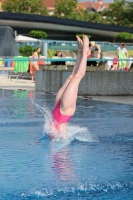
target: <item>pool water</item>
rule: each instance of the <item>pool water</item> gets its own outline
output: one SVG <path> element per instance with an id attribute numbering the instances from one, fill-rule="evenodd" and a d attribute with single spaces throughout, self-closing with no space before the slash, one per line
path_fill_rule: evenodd
<path id="1" fill-rule="evenodd" d="M 38 105 L 42 108 L 52 110 L 54 101 L 54 95 L 46 95 L 43 93 L 38 93 L 23 91 L 16 91 L 0 90 L 0 180 L 0 200 L 10 199 L 17 200 L 22 200 L 55 199 L 64 200 L 68 199 L 77 200 L 87 199 L 88 200 L 106 200 L 110 199 L 115 200 L 133 200 L 133 106 L 129 105 L 102 102 L 90 100 L 78 99 L 76 112 L 70 123 L 69 132 L 72 136 L 67 141 L 59 140 L 49 140 L 45 132 L 45 127 L 48 116 L 44 115 L 36 105 Z"/>

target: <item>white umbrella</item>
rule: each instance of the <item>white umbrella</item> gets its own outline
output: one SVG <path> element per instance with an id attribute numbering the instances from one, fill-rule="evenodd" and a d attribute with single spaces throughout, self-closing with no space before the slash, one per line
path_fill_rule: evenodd
<path id="1" fill-rule="evenodd" d="M 21 35 L 17 35 L 19 36 L 16 36 L 15 41 L 18 42 L 38 42 L 39 40 L 38 39 L 25 36 Z"/>

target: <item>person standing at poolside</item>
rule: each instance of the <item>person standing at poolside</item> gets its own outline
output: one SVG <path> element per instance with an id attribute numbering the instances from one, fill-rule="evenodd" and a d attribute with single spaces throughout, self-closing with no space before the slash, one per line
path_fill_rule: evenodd
<path id="1" fill-rule="evenodd" d="M 92 57 L 95 58 L 99 59 L 100 58 L 101 48 L 100 47 L 96 42 L 92 41 L 91 44 L 92 47 L 94 47 L 94 51 Z"/>
<path id="2" fill-rule="evenodd" d="M 117 53 L 119 50 L 124 54 L 125 54 L 126 57 L 128 57 L 128 52 L 126 48 L 126 44 L 124 43 L 122 43 L 120 48 L 119 46 L 116 50 Z"/>
<path id="3" fill-rule="evenodd" d="M 54 108 L 52 112 L 53 120 L 53 125 L 56 131 L 56 133 L 51 133 L 50 137 L 53 138 L 62 133 L 66 133 L 67 131 L 67 124 L 74 114 L 76 109 L 76 104 L 78 92 L 78 87 L 80 82 L 84 76 L 86 71 L 87 58 L 87 54 L 89 49 L 89 40 L 87 36 L 85 35 L 84 35 L 82 40 L 77 36 L 76 36 L 78 43 L 78 53 L 76 62 L 71 75 L 69 76 L 64 84 L 60 89 L 57 94 L 55 99 Z"/>
<path id="4" fill-rule="evenodd" d="M 97 44 L 95 43 L 97 42 L 91 41 L 89 45 L 89 49 L 90 53 L 93 47 L 94 48 L 94 52 L 92 53 L 90 57 L 93 58 L 99 59 L 100 57 L 101 49 L 99 45 Z M 87 61 L 87 66 L 96 66 L 99 64 L 95 61 Z"/>
<path id="5" fill-rule="evenodd" d="M 39 70 L 39 67 L 37 59 L 39 58 L 39 54 L 41 50 L 40 48 L 37 48 L 35 52 L 32 54 L 31 58 L 34 59 L 36 59 L 34 60 L 36 61 L 32 60 L 32 82 L 34 83 L 35 74 L 36 70 Z"/>
<path id="6" fill-rule="evenodd" d="M 127 44 L 123 43 L 122 42 L 121 47 L 118 47 L 115 52 L 118 54 L 119 59 L 123 59 L 126 58 L 124 59 L 128 58 L 128 52 L 126 48 L 125 49 L 126 45 Z M 125 68 L 127 63 L 126 60 L 119 60 L 119 69 L 122 70 Z"/>

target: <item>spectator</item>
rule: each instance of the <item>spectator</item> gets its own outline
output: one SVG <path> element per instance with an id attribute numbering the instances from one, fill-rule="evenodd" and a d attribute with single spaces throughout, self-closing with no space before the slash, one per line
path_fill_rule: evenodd
<path id="1" fill-rule="evenodd" d="M 55 56 L 62 57 L 62 55 L 61 51 L 57 51 L 57 54 L 56 52 Z"/>
<path id="2" fill-rule="evenodd" d="M 89 43 L 89 49 L 87 55 L 87 59 L 91 58 L 92 54 L 92 45 L 93 44 Z M 95 66 L 95 63 L 97 62 L 93 61 L 87 60 L 87 66 Z"/>
<path id="3" fill-rule="evenodd" d="M 92 46 L 93 48 L 94 46 L 94 51 L 92 56 L 94 57 L 92 58 L 98 58 L 99 60 L 100 57 L 101 49 L 99 45 L 94 42 L 91 42 Z"/>
<path id="4" fill-rule="evenodd" d="M 128 52 L 126 48 L 125 49 L 126 45 L 127 44 L 123 43 L 122 42 L 121 47 L 118 47 L 115 52 L 117 52 L 119 59 L 126 59 L 128 56 Z M 119 69 L 123 70 L 126 66 L 126 60 L 119 60 Z"/>
<path id="5" fill-rule="evenodd" d="M 117 54 L 120 49 L 124 55 L 125 54 L 126 57 L 128 57 L 128 52 L 126 48 L 125 49 L 126 45 L 125 43 L 122 43 L 120 48 L 119 46 L 116 50 Z"/>
<path id="6" fill-rule="evenodd" d="M 91 51 L 93 47 L 94 48 L 94 52 L 92 53 L 90 57 L 93 58 L 95 58 L 99 59 L 100 57 L 101 50 L 99 45 L 97 44 L 93 41 L 91 42 L 90 43 L 89 47 Z M 94 66 L 97 66 L 98 65 L 97 61 L 87 61 L 87 66 L 92 66 L 90 65 Z M 90 55 L 90 52 L 89 53 Z"/>
<path id="7" fill-rule="evenodd" d="M 92 52 L 91 54 L 92 46 L 90 42 L 89 44 L 89 49 L 87 54 L 87 58 L 91 58 L 91 56 Z"/>
<path id="8" fill-rule="evenodd" d="M 113 58 L 113 65 L 110 70 L 118 70 L 118 58 Z"/>
<path id="9" fill-rule="evenodd" d="M 33 59 L 32 62 L 32 71 L 31 69 L 32 73 L 31 71 L 32 77 L 32 83 L 34 83 L 35 74 L 36 70 L 39 70 L 38 60 L 37 59 L 39 58 L 39 54 L 41 50 L 40 48 L 37 48 L 35 52 L 32 54 L 31 58 Z M 35 58 L 35 62 L 34 60 Z"/>
<path id="10" fill-rule="evenodd" d="M 55 61 L 51 63 L 53 64 L 51 65 L 65 65 L 65 61 Z M 57 52 L 54 56 L 61 58 L 63 57 L 61 51 L 57 51 Z"/>

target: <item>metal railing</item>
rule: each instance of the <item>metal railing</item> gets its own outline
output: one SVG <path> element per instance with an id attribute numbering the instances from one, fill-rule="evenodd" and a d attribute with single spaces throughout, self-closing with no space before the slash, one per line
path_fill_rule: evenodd
<path id="1" fill-rule="evenodd" d="M 76 50 L 78 45 L 77 41 L 73 41 L 57 40 L 50 40 L 46 39 L 48 40 L 41 40 L 37 42 L 17 42 L 17 46 L 22 46 L 29 45 L 33 47 L 37 47 L 39 45 L 41 46 L 43 42 L 47 42 L 48 44 L 48 48 L 52 48 L 57 50 L 58 49 L 63 50 L 67 49 L 65 50 Z M 113 43 L 105 41 L 96 41 L 96 43 L 100 45 L 102 51 L 113 51 L 117 49 L 117 48 L 121 46 L 121 43 Z M 126 46 L 127 49 L 129 50 L 133 50 L 133 43 L 127 43 Z"/>
<path id="2" fill-rule="evenodd" d="M 68 67 L 69 66 L 74 66 L 75 62 L 76 62 L 76 58 L 44 58 L 34 59 L 22 57 L 20 58 L 7 58 L 3 57 L 5 58 L 0 58 L 0 70 L 1 70 L 3 71 L 3 74 L 8 74 L 7 70 L 8 71 L 11 71 L 17 69 L 17 67 L 15 67 L 15 63 L 17 62 L 21 63 L 20 64 L 22 68 L 24 64 L 24 62 L 29 62 L 29 64 L 33 61 L 43 61 L 42 67 L 43 66 L 55 66 L 53 67 L 60 65 Z M 94 58 L 90 58 L 86 60 L 89 61 L 97 61 L 97 63 L 103 62 L 104 63 L 110 61 L 112 61 L 111 63 L 112 63 L 111 65 L 113 65 L 113 60 L 113 58 L 99 58 L 101 59 Z M 133 63 L 133 58 L 118 58 L 118 61 L 127 61 L 127 65 L 129 69 L 130 68 L 132 63 Z M 9 65 L 5 66 L 7 62 L 8 64 Z M 2 74 L 2 72 L 0 71 L 0 74 Z M 21 64 L 22 61 L 22 66 Z M 59 62 L 60 64 L 57 63 Z M 13 62 L 13 67 L 12 65 Z M 25 72 L 24 70 L 23 72 Z"/>
<path id="3" fill-rule="evenodd" d="M 50 62 L 48 61 L 53 62 L 59 61 L 61 62 L 65 62 L 63 61 L 68 62 L 66 61 L 74 62 L 78 59 L 76 58 L 40 58 L 36 59 L 26 58 L 22 58 L 21 56 L 21 59 L 17 58 L 18 59 L 12 58 L 4 58 L 0 60 L 0 62 L 10 62 L 12 61 L 17 62 L 30 61 L 28 62 L 35 61 L 39 61 Z M 90 58 L 86 60 L 89 61 L 97 61 L 102 62 L 113 61 L 114 58 L 99 58 L 101 59 L 94 58 Z M 118 58 L 119 61 L 133 61 L 133 57 L 131 58 Z"/>

